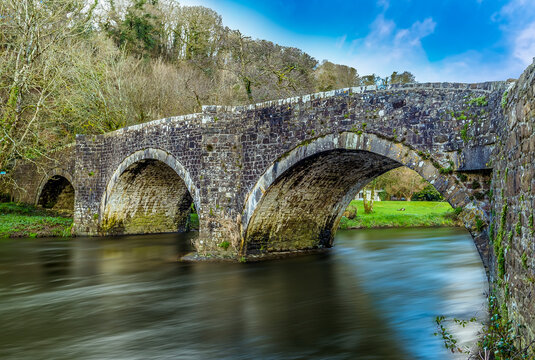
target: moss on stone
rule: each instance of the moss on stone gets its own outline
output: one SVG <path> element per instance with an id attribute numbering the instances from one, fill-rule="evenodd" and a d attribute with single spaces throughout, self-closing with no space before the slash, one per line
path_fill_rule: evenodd
<path id="1" fill-rule="evenodd" d="M 527 260 L 527 256 L 526 252 L 523 252 L 521 256 L 522 266 L 523 268 L 527 270 L 528 269 Z"/>
<path id="2" fill-rule="evenodd" d="M 506 90 L 503 94 L 501 100 L 501 105 L 502 109 L 505 109 L 506 105 L 507 107 L 508 97 L 508 90 Z"/>
<path id="3" fill-rule="evenodd" d="M 506 203 L 503 207 L 500 220 L 500 227 L 497 234 L 496 238 L 494 242 L 494 250 L 497 258 L 498 268 L 498 275 L 502 280 L 505 273 L 505 248 L 503 243 L 505 232 L 507 216 L 508 206 Z"/>
<path id="4" fill-rule="evenodd" d="M 474 105 L 479 107 L 483 107 L 488 105 L 488 101 L 485 95 L 479 97 L 473 98 L 468 101 L 468 105 Z"/>

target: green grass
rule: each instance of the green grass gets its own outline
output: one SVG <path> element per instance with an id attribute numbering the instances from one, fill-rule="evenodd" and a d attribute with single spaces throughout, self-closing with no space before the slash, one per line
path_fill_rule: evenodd
<path id="1" fill-rule="evenodd" d="M 19 237 L 41 237 L 64 236 L 71 236 L 71 230 L 73 221 L 71 217 L 63 216 L 53 211 L 43 209 L 39 209 L 29 205 L 12 203 L 0 203 L 0 238 Z"/>
<path id="2" fill-rule="evenodd" d="M 196 213 L 191 213 L 190 216 L 190 220 L 189 225 L 190 229 L 197 230 L 199 230 L 199 223 L 198 214 Z"/>
<path id="3" fill-rule="evenodd" d="M 373 214 L 364 214 L 362 201 L 352 201 L 351 205 L 356 206 L 358 210 L 356 218 L 350 220 L 343 217 L 340 223 L 340 229 L 362 228 L 395 227 L 455 226 L 459 226 L 458 222 L 453 215 L 454 211 L 447 202 L 420 202 L 390 201 L 375 202 Z M 73 219 L 49 210 L 39 209 L 29 205 L 10 203 L 0 203 L 0 238 L 17 237 L 36 237 L 71 236 L 71 231 Z M 198 214 L 192 213 L 189 226 L 193 229 L 199 229 Z M 397 211 L 403 207 L 406 211 Z"/>
<path id="4" fill-rule="evenodd" d="M 351 205 L 356 206 L 358 210 L 357 215 L 354 219 L 348 219 L 343 216 L 340 225 L 340 229 L 365 228 L 398 227 L 424 227 L 447 226 L 459 226 L 459 222 L 454 215 L 454 211 L 450 205 L 446 202 L 433 202 L 415 201 L 411 202 L 401 201 L 386 201 L 374 202 L 373 211 L 371 214 L 365 214 L 362 201 L 352 201 Z M 404 207 L 405 211 L 398 211 Z"/>

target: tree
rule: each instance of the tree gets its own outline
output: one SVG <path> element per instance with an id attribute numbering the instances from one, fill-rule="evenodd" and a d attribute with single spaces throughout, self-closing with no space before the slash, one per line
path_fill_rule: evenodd
<path id="1" fill-rule="evenodd" d="M 359 77 L 356 69 L 348 66 L 335 64 L 324 59 L 320 66 L 318 66 L 314 72 L 314 75 L 316 83 L 316 89 L 319 91 L 328 91 L 343 88 L 351 87 L 359 85 Z"/>
<path id="2" fill-rule="evenodd" d="M 416 201 L 440 201 L 444 200 L 444 197 L 435 189 L 433 185 L 429 184 L 425 187 L 425 188 L 418 192 L 413 194 L 411 198 L 411 200 Z"/>
<path id="3" fill-rule="evenodd" d="M 89 6 L 82 0 L 49 1 L 29 0 L 3 0 L 0 4 L 1 21 L 0 26 L 1 41 L 0 48 L 0 100 L 2 104 L 0 112 L 0 169 L 9 169 L 17 158 L 27 159 L 42 155 L 46 149 L 57 144 L 57 140 L 41 136 L 47 129 L 46 124 L 41 120 L 54 105 L 54 92 L 64 85 L 62 79 L 66 64 L 62 55 L 71 47 L 91 31 L 91 20 L 96 1 Z"/>
<path id="4" fill-rule="evenodd" d="M 381 188 L 386 191 L 389 197 L 404 198 L 409 202 L 413 194 L 424 189 L 429 183 L 422 178 L 418 173 L 406 167 L 399 167 L 384 174 L 377 178 L 377 187 Z"/>
<path id="5" fill-rule="evenodd" d="M 411 72 L 405 71 L 399 75 L 398 72 L 394 71 L 388 79 L 389 84 L 401 84 L 412 83 L 416 82 L 415 77 Z"/>
<path id="6" fill-rule="evenodd" d="M 246 101 L 251 102 L 263 101 L 283 97 L 293 96 L 313 91 L 313 70 L 317 63 L 313 58 L 299 49 L 281 46 L 265 40 L 253 40 L 245 36 L 239 31 L 230 31 L 226 37 L 226 56 L 224 70 L 229 72 L 239 81 L 237 85 L 246 97 Z"/>
<path id="7" fill-rule="evenodd" d="M 363 204 L 364 210 L 366 214 L 369 214 L 373 212 L 373 207 L 375 195 L 375 190 L 378 183 L 378 179 L 376 178 L 369 183 L 364 188 Z M 366 189 L 370 191 L 370 197 L 368 200 L 367 196 L 367 192 Z"/>
<path id="8" fill-rule="evenodd" d="M 377 76 L 362 80 L 354 68 L 325 61 L 319 66 L 315 59 L 300 49 L 282 46 L 263 40 L 255 40 L 222 25 L 221 17 L 210 8 L 181 6 L 174 0 L 0 0 L 0 171 L 9 171 L 19 159 L 29 160 L 45 155 L 48 151 L 73 142 L 76 134 L 100 134 L 126 126 L 156 119 L 200 111 L 202 104 L 238 105 L 301 95 L 319 90 L 329 90 L 377 81 Z"/>
<path id="9" fill-rule="evenodd" d="M 382 78 L 374 74 L 362 76 L 360 79 L 359 84 L 361 86 L 377 85 L 380 86 L 387 86 L 391 84 L 399 84 L 412 83 L 416 82 L 415 77 L 411 72 L 405 71 L 402 74 L 395 71 L 389 76 Z"/>
<path id="10" fill-rule="evenodd" d="M 163 31 L 162 14 L 158 5 L 158 0 L 134 0 L 127 8 L 123 18 L 121 18 L 115 6 L 115 1 L 109 0 L 110 11 L 107 19 L 103 26 L 116 43 L 118 47 L 125 47 L 131 53 L 140 56 L 149 56 L 156 57 L 162 54 L 163 50 Z"/>
<path id="11" fill-rule="evenodd" d="M 370 74 L 372 75 L 367 75 L 360 77 L 359 85 L 362 86 L 379 85 L 381 82 L 381 78 L 378 76 L 374 74 Z"/>
<path id="12" fill-rule="evenodd" d="M 250 103 L 254 101 L 253 94 L 253 87 L 258 76 L 258 69 L 253 65 L 256 63 L 255 59 L 258 55 L 258 51 L 252 48 L 254 44 L 249 37 L 244 36 L 239 30 L 234 31 L 230 31 L 227 38 L 227 50 L 229 53 L 229 67 L 234 74 L 239 78 L 247 99 Z"/>
<path id="13" fill-rule="evenodd" d="M 168 41 L 168 58 L 172 61 L 186 61 L 197 66 L 201 70 L 208 72 L 214 72 L 219 59 L 218 57 L 223 47 L 222 40 L 225 30 L 222 25 L 221 17 L 213 10 L 200 6 L 193 6 L 191 7 L 185 7 L 173 8 L 168 13 L 173 14 L 166 19 L 169 30 L 167 35 Z"/>

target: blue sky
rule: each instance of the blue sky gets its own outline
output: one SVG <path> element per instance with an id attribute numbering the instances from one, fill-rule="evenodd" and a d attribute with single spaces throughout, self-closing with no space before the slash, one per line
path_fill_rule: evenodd
<path id="1" fill-rule="evenodd" d="M 301 48 L 318 60 L 326 60 L 355 67 L 361 75 L 375 73 L 381 76 L 389 75 L 393 71 L 410 71 L 416 75 L 417 81 L 448 81 L 471 82 L 517 78 L 535 57 L 535 0 L 318 0 L 297 1 L 285 0 L 178 0 L 183 5 L 201 5 L 212 8 L 221 15 L 224 24 L 254 38 L 266 39 L 283 45 Z"/>

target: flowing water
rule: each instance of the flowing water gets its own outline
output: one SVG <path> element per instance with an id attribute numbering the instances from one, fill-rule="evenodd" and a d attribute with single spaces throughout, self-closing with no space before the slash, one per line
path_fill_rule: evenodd
<path id="1" fill-rule="evenodd" d="M 469 234 L 461 229 L 439 228 L 433 229 L 358 230 L 339 232 L 333 249 L 324 253 L 253 264 L 225 263 L 176 263 L 177 256 L 188 251 L 192 234 L 96 238 L 0 240 L 0 359 L 337 359 L 451 359 L 435 332 L 434 318 L 438 315 L 461 318 L 484 317 L 486 281 L 482 265 Z"/>

